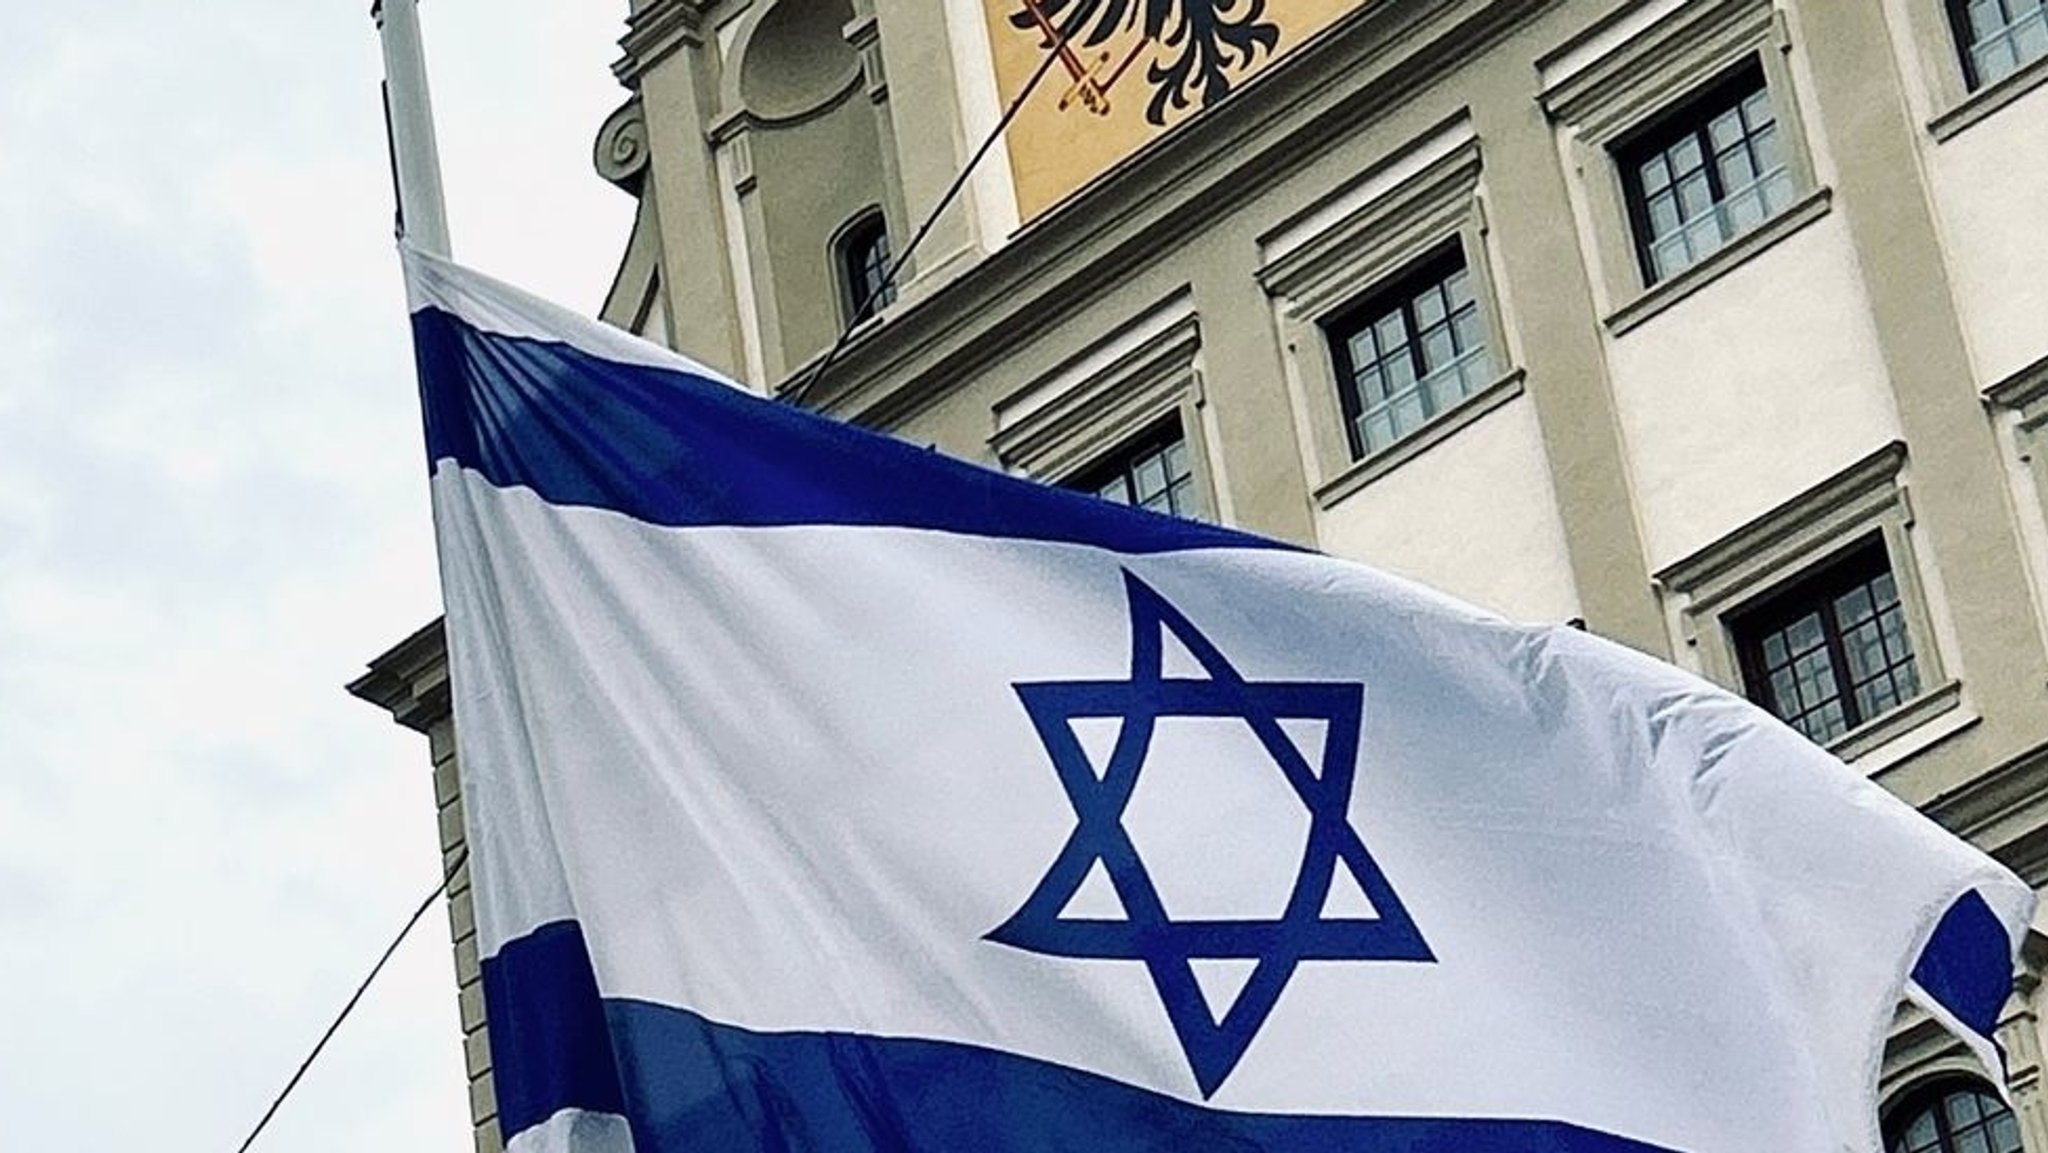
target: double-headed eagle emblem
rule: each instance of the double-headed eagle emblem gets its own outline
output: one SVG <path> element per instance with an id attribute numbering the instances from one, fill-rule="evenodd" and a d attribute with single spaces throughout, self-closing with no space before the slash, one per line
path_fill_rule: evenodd
<path id="1" fill-rule="evenodd" d="M 1282 30 L 1265 16 L 1266 0 L 1015 0 L 1018 6 L 1009 19 L 1014 28 L 1038 34 L 1046 50 L 1056 52 L 1072 83 L 1059 102 L 1062 109 L 1078 105 L 1101 116 L 1110 113 L 1110 91 L 1141 57 L 1151 54 L 1143 75 L 1153 89 L 1145 115 L 1152 124 L 1164 126 L 1170 113 L 1208 107 L 1228 95 L 1236 79 L 1278 45 Z"/>

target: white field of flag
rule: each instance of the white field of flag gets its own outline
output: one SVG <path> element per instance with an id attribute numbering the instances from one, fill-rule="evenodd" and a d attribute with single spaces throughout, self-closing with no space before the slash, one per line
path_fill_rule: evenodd
<path id="1" fill-rule="evenodd" d="M 2020 880 L 1744 701 L 1658 662 L 1568 629 L 1523 627 L 1348 561 L 1044 488 L 742 394 L 705 368 L 438 259 L 405 254 L 420 364 L 500 1124 L 516 1150 L 1214 1149 L 1818 1153 L 1878 1148 L 1874 1087 L 1883 1034 L 1902 995 L 1923 1002 L 1985 1057 L 2034 895 Z"/>

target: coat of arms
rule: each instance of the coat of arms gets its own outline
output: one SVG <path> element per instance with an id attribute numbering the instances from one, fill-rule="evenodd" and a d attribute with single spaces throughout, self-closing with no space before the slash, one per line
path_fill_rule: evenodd
<path id="1" fill-rule="evenodd" d="M 1009 19 L 1014 28 L 1038 34 L 1046 50 L 1056 52 L 1072 84 L 1060 101 L 1061 109 L 1078 106 L 1102 116 L 1110 111 L 1110 92 L 1141 58 L 1145 59 L 1144 79 L 1152 88 L 1145 119 L 1163 127 L 1170 113 L 1209 107 L 1229 94 L 1235 80 L 1277 47 L 1282 30 L 1265 16 L 1267 0 L 1017 0 Z"/>

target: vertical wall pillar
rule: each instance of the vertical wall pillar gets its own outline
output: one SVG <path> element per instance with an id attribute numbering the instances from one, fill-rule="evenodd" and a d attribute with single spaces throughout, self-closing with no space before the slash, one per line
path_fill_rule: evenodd
<path id="1" fill-rule="evenodd" d="M 899 255 L 922 219 L 911 219 L 904 195 L 902 165 L 889 90 L 886 60 L 882 48 L 879 23 L 873 13 L 873 0 L 854 0 L 856 17 L 844 30 L 845 37 L 860 59 L 865 93 L 874 111 L 876 137 L 879 147 L 884 180 L 884 202 L 882 206 L 894 252 Z M 916 277 L 914 263 L 906 266 L 900 279 L 906 285 Z"/>
<path id="2" fill-rule="evenodd" d="M 2048 674 L 2020 543 L 2014 531 L 2010 490 L 1991 422 L 1977 392 L 1933 209 L 1920 172 L 1919 141 L 1881 5 L 1812 0 L 1795 8 L 1807 43 L 1826 47 L 1811 54 L 1814 96 L 1837 164 L 1837 191 L 1864 276 L 1879 342 L 1909 448 L 1913 503 L 1945 588 L 1960 651 L 1957 662 L 1994 748 L 2017 748 L 2041 739 Z M 1987 530 L 1994 509 L 2007 513 Z"/>
<path id="3" fill-rule="evenodd" d="M 718 171 L 708 131 L 716 116 L 719 62 L 701 34 L 705 0 L 646 0 L 629 17 L 623 57 L 613 68 L 620 81 L 640 94 L 647 123 L 664 127 L 650 134 L 646 197 L 652 197 L 661 234 L 662 276 L 670 301 L 690 303 L 672 308 L 672 342 L 706 364 L 739 379 L 748 375 L 741 309 L 731 271 Z"/>
<path id="4" fill-rule="evenodd" d="M 898 244 L 908 243 L 908 231 L 923 223 L 980 142 L 969 139 L 962 117 L 957 70 L 947 23 L 937 0 L 856 0 L 857 10 L 870 10 L 879 33 L 880 62 L 885 73 L 899 85 L 882 106 L 891 129 L 885 137 L 906 230 Z M 979 235 L 973 188 L 970 183 L 937 220 L 907 272 L 905 295 L 914 296 L 943 281 L 948 270 L 983 253 L 987 246 Z"/>
<path id="5" fill-rule="evenodd" d="M 1596 633 L 1668 660 L 1671 643 L 1648 572 L 1592 289 L 1571 222 L 1572 207 L 1550 123 L 1535 96 L 1532 72 L 1504 68 L 1473 73 L 1478 88 L 1469 95 L 1487 170 L 1509 175 L 1488 187 L 1489 235 L 1522 329 L 1543 336 L 1524 347 L 1528 392 L 1536 407 L 1559 506 L 1572 573 L 1588 627 Z"/>
<path id="6" fill-rule="evenodd" d="M 2032 1153 L 2048 1153 L 2048 1098 L 2044 1098 L 2041 1026 L 2036 999 L 2040 986 L 2040 976 L 2032 972 L 2023 972 L 2017 980 L 2007 1016 L 2000 1023 L 1997 1040 L 2007 1057 L 2007 1083 L 2020 1124 L 2024 1147 Z"/>

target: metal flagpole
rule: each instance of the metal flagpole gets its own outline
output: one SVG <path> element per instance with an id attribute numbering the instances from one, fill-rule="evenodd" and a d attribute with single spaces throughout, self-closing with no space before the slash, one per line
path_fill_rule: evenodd
<path id="1" fill-rule="evenodd" d="M 385 110 L 398 201 L 400 235 L 417 249 L 443 258 L 451 255 L 436 139 L 417 9 L 419 0 L 373 0 L 372 15 L 379 29 L 385 67 Z"/>

